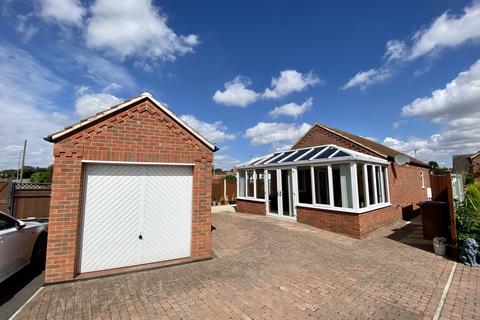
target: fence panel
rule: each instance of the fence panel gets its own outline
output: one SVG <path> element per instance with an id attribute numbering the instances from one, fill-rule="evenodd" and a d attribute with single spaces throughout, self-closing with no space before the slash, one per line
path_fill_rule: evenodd
<path id="1" fill-rule="evenodd" d="M 7 213 L 9 212 L 9 198 L 11 190 L 11 183 L 8 181 L 3 181 L 1 182 L 0 183 L 0 211 Z"/>
<path id="2" fill-rule="evenodd" d="M 431 175 L 430 177 L 432 192 L 432 200 L 436 201 L 440 201 L 444 202 L 448 204 L 449 211 L 451 239 L 452 243 L 453 256 L 456 256 L 457 246 L 457 238 L 456 227 L 455 212 L 452 183 L 452 178 L 450 173 L 443 175 Z"/>
<path id="3" fill-rule="evenodd" d="M 15 183 L 13 189 L 14 193 L 12 198 L 13 210 L 13 216 L 19 219 L 22 219 L 30 217 L 43 218 L 48 218 L 50 204 L 51 188 L 51 184 Z"/>
<path id="4" fill-rule="evenodd" d="M 219 203 L 220 201 L 225 199 L 225 195 L 229 201 L 236 200 L 236 180 L 227 180 L 225 181 L 223 176 L 214 176 L 212 180 L 212 201 Z M 224 191 L 226 186 L 226 192 Z"/>

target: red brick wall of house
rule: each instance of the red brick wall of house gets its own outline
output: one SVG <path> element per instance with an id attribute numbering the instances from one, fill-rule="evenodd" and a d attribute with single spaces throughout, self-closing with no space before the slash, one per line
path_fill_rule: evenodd
<path id="1" fill-rule="evenodd" d="M 476 181 L 480 180 L 480 156 L 478 156 L 473 159 L 472 160 L 472 173 Z"/>
<path id="2" fill-rule="evenodd" d="M 321 209 L 297 206 L 297 222 L 303 223 L 322 229 L 358 238 L 360 238 L 360 228 L 358 214 Z"/>
<path id="3" fill-rule="evenodd" d="M 68 136 L 54 145 L 54 168 L 49 219 L 49 230 L 45 279 L 47 283 L 73 280 L 77 274 L 80 234 L 79 227 L 81 223 L 84 166 L 81 160 L 181 163 L 194 163 L 193 178 L 192 227 L 191 260 L 211 257 L 211 210 L 210 206 L 211 194 L 211 174 L 213 154 L 211 150 L 148 100 L 141 100 L 137 104 L 119 112 L 110 115 L 96 123 Z"/>
<path id="4" fill-rule="evenodd" d="M 300 218 L 300 214 L 297 209 L 297 221 L 303 220 L 313 223 L 307 223 L 317 226 L 324 224 L 328 225 L 324 229 L 349 235 L 362 237 L 366 234 L 399 219 L 403 216 L 408 217 L 412 215 L 418 208 L 418 203 L 427 200 L 427 189 L 430 185 L 429 169 L 409 164 L 400 166 L 392 162 L 388 169 L 389 175 L 390 197 L 391 207 L 373 211 L 361 214 L 357 224 L 351 215 L 330 211 L 321 210 L 322 217 L 312 217 L 317 211 L 316 209 L 302 208 L 302 213 L 304 217 Z M 367 149 L 318 126 L 314 126 L 293 148 L 301 148 L 327 144 L 333 144 L 378 157 L 378 155 Z M 421 170 L 424 174 L 424 189 L 422 186 L 420 175 Z"/>
<path id="5" fill-rule="evenodd" d="M 370 155 L 379 157 L 378 155 L 371 151 L 338 135 L 335 134 L 318 126 L 313 126 L 300 141 L 297 142 L 293 147 L 293 149 L 297 149 L 316 146 L 328 144 L 333 144 Z"/>
<path id="6" fill-rule="evenodd" d="M 236 201 L 237 207 L 237 212 L 253 214 L 261 215 L 265 215 L 266 213 L 265 202 L 261 202 L 248 200 L 238 199 L 238 197 Z"/>

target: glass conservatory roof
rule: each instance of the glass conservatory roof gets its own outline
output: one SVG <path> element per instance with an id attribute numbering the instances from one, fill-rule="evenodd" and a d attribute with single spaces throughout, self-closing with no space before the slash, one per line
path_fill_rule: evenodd
<path id="1" fill-rule="evenodd" d="M 301 165 L 319 163 L 324 163 L 342 161 L 356 160 L 368 162 L 384 164 L 388 163 L 386 160 L 356 151 L 333 145 L 323 145 L 319 146 L 311 147 L 300 149 L 287 150 L 285 151 L 272 153 L 264 156 L 252 158 L 252 159 L 236 166 L 238 168 L 258 168 L 276 166 Z"/>

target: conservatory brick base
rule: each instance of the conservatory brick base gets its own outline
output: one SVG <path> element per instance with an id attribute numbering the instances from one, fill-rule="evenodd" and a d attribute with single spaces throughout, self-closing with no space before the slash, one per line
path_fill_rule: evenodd
<path id="1" fill-rule="evenodd" d="M 251 214 L 264 215 L 266 214 L 265 207 L 265 203 L 263 202 L 239 199 L 237 198 L 236 202 L 237 206 L 237 212 L 246 213 Z"/>
<path id="2" fill-rule="evenodd" d="M 401 210 L 398 210 L 391 206 L 375 210 L 360 214 L 319 209 L 309 208 L 297 206 L 297 221 L 303 223 L 322 229 L 349 236 L 359 239 L 363 238 L 372 232 L 380 228 L 388 225 L 396 221 L 401 218 Z"/>

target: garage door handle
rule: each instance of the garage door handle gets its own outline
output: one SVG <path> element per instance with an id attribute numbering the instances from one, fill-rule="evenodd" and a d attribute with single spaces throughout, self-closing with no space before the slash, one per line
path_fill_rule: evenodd
<path id="1" fill-rule="evenodd" d="M 138 239 L 139 238 L 141 241 L 143 239 L 142 235 L 139 235 Z"/>

